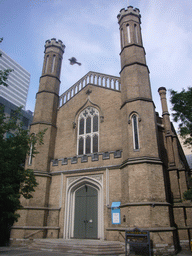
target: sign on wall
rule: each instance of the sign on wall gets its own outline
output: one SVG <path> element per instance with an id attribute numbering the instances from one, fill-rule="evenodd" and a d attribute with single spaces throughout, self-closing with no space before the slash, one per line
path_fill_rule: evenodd
<path id="1" fill-rule="evenodd" d="M 112 202 L 111 208 L 111 212 L 112 224 L 121 224 L 120 208 L 120 206 L 121 202 Z"/>

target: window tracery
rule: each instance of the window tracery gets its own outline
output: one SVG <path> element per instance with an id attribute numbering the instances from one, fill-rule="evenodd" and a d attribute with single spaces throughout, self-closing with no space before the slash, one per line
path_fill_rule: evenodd
<path id="1" fill-rule="evenodd" d="M 88 107 L 81 112 L 78 119 L 78 123 L 77 150 L 77 154 L 80 155 L 94 153 L 98 152 L 99 148 L 99 112 L 96 108 L 90 107 Z"/>

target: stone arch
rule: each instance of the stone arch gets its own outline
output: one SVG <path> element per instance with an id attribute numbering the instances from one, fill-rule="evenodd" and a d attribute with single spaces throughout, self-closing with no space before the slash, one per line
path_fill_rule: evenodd
<path id="1" fill-rule="evenodd" d="M 98 239 L 104 239 L 104 227 L 103 212 L 104 214 L 103 207 L 103 177 L 101 173 L 100 175 L 98 175 L 70 177 L 67 179 L 66 194 L 65 207 L 64 228 L 64 234 L 63 238 L 65 239 L 69 239 L 74 237 L 74 223 L 75 201 L 75 192 L 84 185 L 87 185 L 92 187 L 97 190 L 98 194 L 98 228 L 97 232 L 98 234 Z"/>
<path id="2" fill-rule="evenodd" d="M 91 101 L 90 99 L 87 99 L 85 103 L 80 107 L 76 113 L 74 118 L 74 122 L 72 123 L 77 124 L 78 117 L 81 112 L 82 111 L 86 108 L 90 106 L 90 107 L 94 107 L 99 111 L 100 115 L 100 122 L 103 122 L 104 121 L 104 117 L 103 112 L 100 107 L 101 106 L 99 106 Z"/>

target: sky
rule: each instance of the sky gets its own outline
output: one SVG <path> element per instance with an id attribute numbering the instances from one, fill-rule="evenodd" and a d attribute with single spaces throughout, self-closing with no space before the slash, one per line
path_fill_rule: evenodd
<path id="1" fill-rule="evenodd" d="M 44 55 L 44 45 L 46 40 L 53 38 L 62 40 L 66 47 L 63 59 L 61 74 L 61 81 L 60 94 L 69 88 L 89 71 L 93 71 L 116 76 L 119 76 L 120 68 L 120 43 L 119 26 L 117 22 L 117 16 L 120 10 L 130 5 L 140 9 L 143 43 L 146 53 L 147 64 L 149 68 L 153 99 L 156 106 L 156 111 L 162 114 L 159 95 L 157 91 L 159 87 L 166 87 L 167 90 L 172 89 L 179 91 L 192 85 L 192 0 L 0 0 L 0 37 L 4 38 L 0 48 L 5 52 L 31 74 L 26 110 L 34 111 L 35 103 L 35 98 L 39 85 L 39 79 L 41 75 Z M 82 65 L 69 65 L 68 58 L 75 56 Z M 167 97 L 169 102 L 170 95 L 168 90 Z M 171 106 L 169 103 L 169 109 L 171 113 Z"/>

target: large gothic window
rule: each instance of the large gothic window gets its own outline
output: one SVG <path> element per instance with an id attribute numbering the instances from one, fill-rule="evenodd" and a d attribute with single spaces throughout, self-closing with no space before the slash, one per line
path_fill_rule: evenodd
<path id="1" fill-rule="evenodd" d="M 80 155 L 94 153 L 98 152 L 99 148 L 99 114 L 98 110 L 92 107 L 87 107 L 89 108 L 84 109 L 79 116 L 78 123 L 77 149 L 78 155 Z"/>

